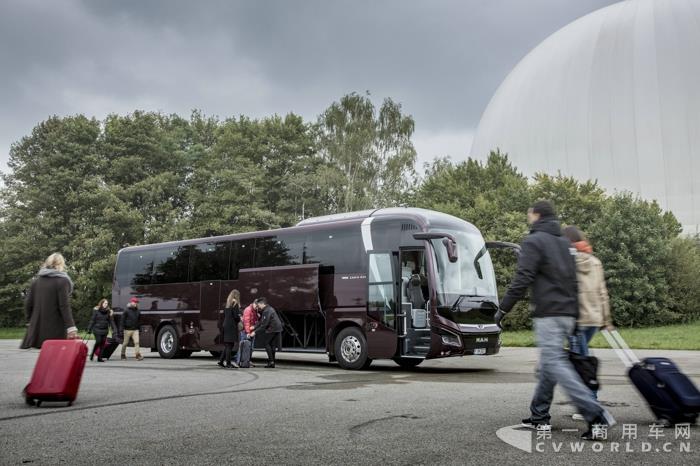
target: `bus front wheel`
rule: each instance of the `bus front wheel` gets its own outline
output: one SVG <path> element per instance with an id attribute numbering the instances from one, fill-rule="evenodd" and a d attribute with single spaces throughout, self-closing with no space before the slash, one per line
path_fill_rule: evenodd
<path id="1" fill-rule="evenodd" d="M 335 339 L 335 356 L 339 365 L 343 368 L 352 370 L 361 369 L 371 360 L 368 357 L 368 353 L 366 340 L 361 330 L 355 327 L 349 327 L 342 330 Z"/>
<path id="2" fill-rule="evenodd" d="M 179 343 L 179 338 L 176 329 L 171 325 L 166 325 L 158 332 L 158 351 L 161 357 L 167 359 L 172 359 L 177 356 Z"/>

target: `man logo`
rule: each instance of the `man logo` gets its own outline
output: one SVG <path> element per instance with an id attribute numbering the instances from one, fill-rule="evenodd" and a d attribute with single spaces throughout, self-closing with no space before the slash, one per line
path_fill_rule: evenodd
<path id="1" fill-rule="evenodd" d="M 512 446 L 528 453 L 532 453 L 532 430 L 518 425 L 504 427 L 498 430 L 496 434 L 499 439 Z"/>

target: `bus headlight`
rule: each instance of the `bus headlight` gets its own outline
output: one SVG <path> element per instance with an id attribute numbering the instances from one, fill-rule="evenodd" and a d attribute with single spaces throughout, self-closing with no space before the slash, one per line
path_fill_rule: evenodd
<path id="1" fill-rule="evenodd" d="M 443 345 L 461 347 L 461 342 L 460 337 L 455 335 L 449 334 L 445 334 L 441 335 Z"/>

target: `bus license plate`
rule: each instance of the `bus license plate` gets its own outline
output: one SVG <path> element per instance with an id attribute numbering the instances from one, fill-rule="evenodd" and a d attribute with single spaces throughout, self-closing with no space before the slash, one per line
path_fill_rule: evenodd
<path id="1" fill-rule="evenodd" d="M 475 348 L 473 352 L 474 355 L 485 355 L 486 353 L 486 348 Z"/>

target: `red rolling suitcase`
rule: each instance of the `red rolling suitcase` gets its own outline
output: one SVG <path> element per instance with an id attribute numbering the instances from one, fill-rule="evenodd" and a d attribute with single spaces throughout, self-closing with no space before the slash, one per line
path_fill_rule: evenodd
<path id="1" fill-rule="evenodd" d="M 29 383 L 24 390 L 24 394 L 27 404 L 39 406 L 44 401 L 67 401 L 69 407 L 76 398 L 86 361 L 88 350 L 87 345 L 80 339 L 74 340 L 46 340 L 42 345 L 38 359 Z"/>

